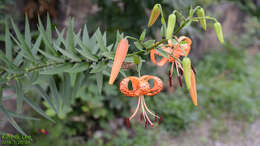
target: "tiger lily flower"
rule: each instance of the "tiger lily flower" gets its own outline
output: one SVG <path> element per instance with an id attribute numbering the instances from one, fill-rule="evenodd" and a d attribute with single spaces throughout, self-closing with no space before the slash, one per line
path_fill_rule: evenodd
<path id="1" fill-rule="evenodd" d="M 124 39 L 121 40 L 118 45 L 116 50 L 116 54 L 115 55 L 113 64 L 110 76 L 109 83 L 111 85 L 113 84 L 117 76 L 120 71 L 120 69 L 126 57 L 128 51 L 129 43 L 128 45 L 128 40 L 124 38 Z"/>
<path id="2" fill-rule="evenodd" d="M 159 66 L 163 66 L 164 65 L 168 62 L 172 63 L 169 75 L 170 86 L 172 86 L 172 79 L 171 77 L 173 72 L 174 64 L 176 68 L 180 86 L 182 86 L 181 77 L 179 74 L 179 69 L 181 73 L 182 71 L 183 73 L 183 69 L 181 64 L 179 60 L 180 57 L 183 56 L 188 55 L 190 51 L 192 42 L 190 38 L 183 36 L 182 36 L 177 39 L 178 42 L 184 41 L 187 43 L 181 44 L 177 43 L 173 44 L 171 40 L 168 40 L 168 44 L 165 46 L 161 45 L 162 50 L 163 50 L 169 54 L 168 57 L 168 58 L 163 57 L 159 62 L 156 61 L 155 56 L 156 55 L 161 56 L 156 49 L 151 50 L 150 55 L 151 61 Z"/>
<path id="3" fill-rule="evenodd" d="M 150 111 L 147 106 L 145 102 L 144 95 L 151 96 L 158 94 L 158 93 L 162 90 L 163 86 L 162 80 L 155 76 L 145 75 L 141 77 L 140 78 L 132 76 L 126 78 L 121 81 L 120 86 L 120 90 L 123 94 L 127 96 L 134 97 L 138 96 L 138 103 L 136 108 L 134 112 L 130 117 L 126 119 L 126 123 L 129 128 L 130 126 L 130 120 L 134 118 L 138 111 L 139 109 L 141 114 L 140 117 L 140 119 L 145 121 L 145 127 L 147 127 L 149 123 L 152 126 L 154 126 L 153 122 L 150 119 L 148 115 L 155 117 L 155 122 L 158 118 L 159 120 L 159 125 L 162 119 L 162 118 Z M 148 81 L 150 79 L 154 80 L 154 86 L 151 88 Z M 131 90 L 129 90 L 128 85 L 129 81 L 131 81 L 133 89 Z"/>

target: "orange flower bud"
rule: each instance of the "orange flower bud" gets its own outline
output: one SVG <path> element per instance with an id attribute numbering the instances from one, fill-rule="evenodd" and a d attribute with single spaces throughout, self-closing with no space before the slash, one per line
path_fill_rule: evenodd
<path id="1" fill-rule="evenodd" d="M 113 84 L 117 76 L 124 61 L 127 54 L 129 45 L 128 44 L 128 40 L 126 39 L 122 39 L 119 43 L 117 49 L 116 48 L 116 53 L 115 55 L 113 64 L 110 76 L 109 83 L 111 85 Z"/>

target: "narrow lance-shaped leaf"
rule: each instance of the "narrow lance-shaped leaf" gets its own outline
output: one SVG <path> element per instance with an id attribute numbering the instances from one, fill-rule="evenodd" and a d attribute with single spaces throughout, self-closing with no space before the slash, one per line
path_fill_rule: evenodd
<path id="1" fill-rule="evenodd" d="M 40 105 L 36 105 L 29 97 L 25 96 L 24 97 L 25 102 L 31 106 L 34 110 L 47 119 L 55 123 L 55 121 L 45 114 L 45 112 L 38 106 Z"/>
<path id="2" fill-rule="evenodd" d="M 145 37 L 146 33 L 146 29 L 145 28 L 140 36 L 139 40 L 143 41 Z"/>
<path id="3" fill-rule="evenodd" d="M 188 89 L 189 90 L 190 89 L 191 77 L 191 62 L 189 58 L 188 57 L 184 57 L 182 61 L 183 70 L 185 82 Z"/>
<path id="4" fill-rule="evenodd" d="M 30 27 L 28 19 L 28 17 L 26 14 L 25 23 L 25 42 L 29 45 L 27 46 L 31 47 L 31 38 Z"/>
<path id="5" fill-rule="evenodd" d="M 70 83 L 71 79 L 69 73 L 64 73 L 64 77 L 63 86 L 62 85 L 63 89 L 63 94 L 62 96 L 64 100 L 62 101 L 64 101 L 62 107 L 62 111 L 65 112 L 66 112 L 66 108 L 69 107 L 70 107 L 71 102 L 71 98 L 72 92 L 70 85 L 71 85 L 71 81 Z"/>
<path id="6" fill-rule="evenodd" d="M 51 93 L 51 95 L 55 100 L 55 105 L 58 110 L 58 115 L 60 111 L 59 112 L 60 108 L 60 95 L 57 89 L 57 87 L 55 81 L 53 77 L 50 77 L 49 81 Z"/>
<path id="7" fill-rule="evenodd" d="M 221 44 L 225 43 L 224 42 L 223 34 L 222 29 L 222 27 L 220 23 L 219 22 L 215 22 L 214 25 L 214 27 L 217 37 Z"/>
<path id="8" fill-rule="evenodd" d="M 148 26 L 149 27 L 151 27 L 155 22 L 156 21 L 160 14 L 160 4 L 155 4 L 152 10 L 152 12 L 149 19 Z"/>
<path id="9" fill-rule="evenodd" d="M 12 44 L 10 36 L 9 26 L 7 21 L 5 21 L 5 47 L 7 60 L 8 58 L 11 62 L 12 60 Z"/>
<path id="10" fill-rule="evenodd" d="M 16 88 L 17 100 L 16 98 L 17 106 L 17 112 L 20 113 L 22 112 L 22 106 L 24 97 L 24 93 L 22 87 L 21 81 L 17 79 L 16 82 Z"/>
<path id="11" fill-rule="evenodd" d="M 171 39 L 172 38 L 175 25 L 176 21 L 176 15 L 173 13 L 169 15 L 168 19 L 168 23 L 166 33 L 166 39 Z"/>
<path id="12" fill-rule="evenodd" d="M 50 106 L 57 114 L 58 112 L 58 111 L 52 103 L 52 102 L 50 98 L 45 92 L 41 86 L 37 84 L 38 85 L 33 86 L 35 87 L 35 90 L 36 88 L 39 94 Z"/>
<path id="13" fill-rule="evenodd" d="M 203 17 L 199 19 L 200 21 L 200 23 L 203 29 L 206 31 L 207 25 L 206 26 L 205 12 L 203 8 L 198 8 L 197 11 L 197 16 L 199 17 Z"/>
<path id="14" fill-rule="evenodd" d="M 20 127 L 16 122 L 13 117 L 9 115 L 8 111 L 1 105 L 0 106 L 0 111 L 2 111 L 7 118 L 9 123 L 18 131 L 22 134 L 25 135 L 27 134 L 20 128 Z"/>
<path id="15" fill-rule="evenodd" d="M 97 74 L 96 72 L 96 79 L 99 93 L 101 94 L 102 90 L 103 82 L 103 73 L 102 72 L 98 72 Z"/>

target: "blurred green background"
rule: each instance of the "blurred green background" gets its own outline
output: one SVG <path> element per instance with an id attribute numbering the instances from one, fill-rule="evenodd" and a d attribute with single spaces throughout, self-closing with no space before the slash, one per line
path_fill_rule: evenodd
<path id="1" fill-rule="evenodd" d="M 4 48 L 4 20 L 12 16 L 23 32 L 24 24 L 24 13 L 28 14 L 32 29 L 36 29 L 33 33 L 37 36 L 37 14 L 44 19 L 49 12 L 54 26 L 60 28 L 67 27 L 70 16 L 75 18 L 75 30 L 80 30 L 85 23 L 92 35 L 99 25 L 102 31 L 107 31 L 107 37 L 110 42 L 115 41 L 116 31 L 124 32 L 128 35 L 138 37 L 146 27 L 151 10 L 154 4 L 161 3 L 166 15 L 177 9 L 186 15 L 190 7 L 200 5 L 206 10 L 206 14 L 217 18 L 222 24 L 225 41 L 224 45 L 219 44 L 211 25 L 205 33 L 197 23 L 187 27 L 180 33 L 193 39 L 191 56 L 197 72 L 198 107 L 194 107 L 187 91 L 177 85 L 177 79 L 174 79 L 175 86 L 172 88 L 168 87 L 167 76 L 169 65 L 154 70 L 155 66 L 148 62 L 143 66 L 142 73 L 160 76 L 165 82 L 164 92 L 152 97 L 147 97 L 146 101 L 150 108 L 163 117 L 163 123 L 155 128 L 144 128 L 143 124 L 136 120 L 131 121 L 131 128 L 125 127 L 124 120 L 134 109 L 137 99 L 126 97 L 119 92 L 119 79 L 112 87 L 105 83 L 101 96 L 97 91 L 95 76 L 87 77 L 87 87 L 83 88 L 66 115 L 62 119 L 54 115 L 51 109 L 45 106 L 46 113 L 58 122 L 54 124 L 45 119 L 38 121 L 20 121 L 21 125 L 33 139 L 32 145 L 42 146 L 51 145 L 63 146 L 80 145 L 120 146 L 125 145 L 174 145 L 178 146 L 203 145 L 228 145 L 233 146 L 242 145 L 255 146 L 260 145 L 259 137 L 260 131 L 260 6 L 259 0 L 169 0 L 83 0 L 70 1 L 66 0 L 0 0 L 0 47 Z M 159 35 L 160 31 L 158 23 L 148 33 L 149 37 L 160 39 Z M 1 123 L 0 128 L 11 133 L 16 132 L 9 124 Z M 44 135 L 38 131 L 39 128 L 47 130 L 49 135 Z M 28 114 L 39 117 L 39 115 L 28 110 Z M 130 70 L 129 74 L 135 75 L 136 71 Z M 106 76 L 105 81 L 109 80 Z"/>

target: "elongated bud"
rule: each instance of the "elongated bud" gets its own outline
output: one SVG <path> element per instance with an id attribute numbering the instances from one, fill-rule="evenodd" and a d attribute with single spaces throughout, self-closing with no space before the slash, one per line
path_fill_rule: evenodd
<path id="1" fill-rule="evenodd" d="M 159 4 L 155 4 L 152 11 L 150 18 L 149 17 L 148 27 L 151 27 L 155 22 L 159 16 L 160 14 L 160 5 Z"/>
<path id="2" fill-rule="evenodd" d="M 190 89 L 191 77 L 191 62 L 189 58 L 188 57 L 184 57 L 184 59 L 182 61 L 184 76 L 185 82 L 188 89 L 189 90 Z"/>
<path id="3" fill-rule="evenodd" d="M 196 107 L 198 104 L 197 100 L 197 96 L 196 83 L 195 74 L 192 70 L 191 75 L 191 82 L 190 95 L 193 103 Z"/>
<path id="4" fill-rule="evenodd" d="M 119 43 L 117 49 L 116 48 L 116 53 L 115 55 L 113 64 L 110 76 L 109 83 L 111 85 L 113 84 L 117 76 L 124 61 L 128 51 L 128 40 L 126 39 L 122 39 Z"/>
<path id="5" fill-rule="evenodd" d="M 199 8 L 197 11 L 197 16 L 200 17 L 204 17 L 199 19 L 200 21 L 200 23 L 203 29 L 206 31 L 207 26 L 206 25 L 205 13 L 203 8 Z"/>
<path id="6" fill-rule="evenodd" d="M 169 15 L 168 19 L 168 23 L 166 33 L 166 39 L 171 39 L 173 34 L 174 29 L 176 21 L 176 15 L 173 13 Z"/>
<path id="7" fill-rule="evenodd" d="M 215 22 L 214 25 L 214 27 L 217 37 L 221 44 L 225 43 L 224 42 L 223 34 L 222 29 L 222 27 L 220 23 L 219 22 Z"/>

